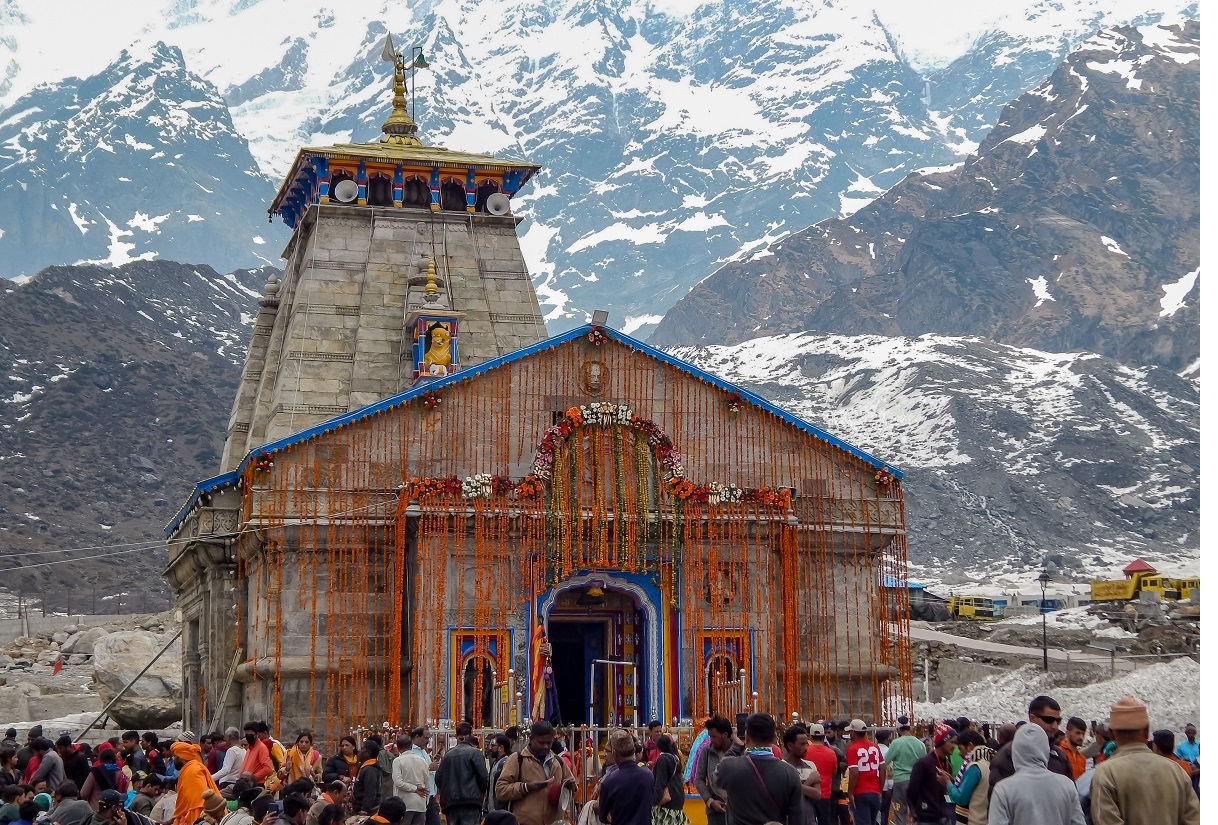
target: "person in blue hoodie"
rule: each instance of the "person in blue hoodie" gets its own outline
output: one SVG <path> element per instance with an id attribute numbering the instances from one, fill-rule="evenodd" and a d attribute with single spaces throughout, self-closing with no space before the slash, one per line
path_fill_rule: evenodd
<path id="1" fill-rule="evenodd" d="M 1046 732 L 1039 725 L 1025 724 L 1016 731 L 1011 750 L 1014 774 L 999 781 L 994 787 L 989 806 L 989 825 L 1086 825 L 1074 781 L 1049 770 L 1050 743 Z"/>

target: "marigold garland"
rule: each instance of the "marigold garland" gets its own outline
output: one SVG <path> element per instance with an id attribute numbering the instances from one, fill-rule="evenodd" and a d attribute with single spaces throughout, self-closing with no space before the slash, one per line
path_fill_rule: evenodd
<path id="1" fill-rule="evenodd" d="M 894 474 L 886 469 L 881 469 L 876 472 L 874 476 L 877 486 L 886 492 L 890 489 L 891 485 L 895 483 L 896 479 Z"/>
<path id="2" fill-rule="evenodd" d="M 606 402 L 595 402 L 588 405 L 568 408 L 559 422 L 545 431 L 534 461 L 533 470 L 535 475 L 544 480 L 549 480 L 554 463 L 555 452 L 575 431 L 585 426 L 609 427 L 618 425 L 627 426 L 643 435 L 657 455 L 666 482 L 674 477 L 681 478 L 685 474 L 680 453 L 676 449 L 671 440 L 653 421 L 635 416 L 632 409 L 625 405 L 617 405 Z"/>
<path id="3" fill-rule="evenodd" d="M 602 346 L 608 339 L 604 332 L 598 327 L 593 327 L 587 335 L 588 341 L 597 347 Z"/>
<path id="4" fill-rule="evenodd" d="M 443 401 L 438 391 L 428 390 L 420 394 L 419 399 L 424 408 L 428 410 L 433 409 Z"/>

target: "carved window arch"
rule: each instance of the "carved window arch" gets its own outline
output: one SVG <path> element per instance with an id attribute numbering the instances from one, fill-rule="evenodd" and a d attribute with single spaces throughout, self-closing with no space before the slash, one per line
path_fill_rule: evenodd
<path id="1" fill-rule="evenodd" d="M 339 169 L 332 172 L 330 177 L 329 192 L 329 196 L 331 204 L 342 204 L 344 203 L 336 199 L 335 194 L 338 184 L 345 180 L 355 181 L 355 177 L 347 171 Z M 355 200 L 349 202 L 354 204 Z"/>
<path id="2" fill-rule="evenodd" d="M 466 195 L 464 186 L 453 177 L 442 182 L 440 193 L 441 208 L 446 211 L 466 211 Z"/>
<path id="3" fill-rule="evenodd" d="M 492 658 L 485 651 L 477 650 L 465 657 L 461 668 L 462 680 L 462 705 L 460 719 L 469 721 L 476 727 L 490 727 L 494 725 L 494 666 Z"/>
<path id="4" fill-rule="evenodd" d="M 391 176 L 381 172 L 376 172 L 368 177 L 367 201 L 372 206 L 393 206 L 393 188 Z"/>
<path id="5" fill-rule="evenodd" d="M 478 186 L 476 190 L 475 201 L 475 211 L 481 213 L 486 213 L 486 201 L 490 196 L 500 191 L 498 184 L 492 181 L 484 180 Z"/>
<path id="6" fill-rule="evenodd" d="M 416 175 L 405 178 L 403 188 L 403 207 L 430 208 L 430 188 L 427 181 Z"/>

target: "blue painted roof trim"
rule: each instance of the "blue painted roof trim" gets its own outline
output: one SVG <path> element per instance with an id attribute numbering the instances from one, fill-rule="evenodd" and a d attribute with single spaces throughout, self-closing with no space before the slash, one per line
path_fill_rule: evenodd
<path id="1" fill-rule="evenodd" d="M 410 402 L 427 391 L 435 391 L 476 377 L 499 367 L 578 339 L 594 328 L 589 324 L 565 332 L 516 351 L 489 360 L 447 376 L 428 381 L 364 407 L 349 412 L 250 451 L 236 470 L 200 482 L 191 496 L 165 528 L 166 534 L 171 535 L 203 495 L 237 483 L 251 460 L 264 453 L 272 453 Z M 749 402 L 801 430 L 838 448 L 878 469 L 886 469 L 898 479 L 904 478 L 902 471 L 894 465 L 879 460 L 858 448 L 785 411 L 758 395 L 704 371 L 682 360 L 609 327 L 598 327 L 607 337 L 680 370 L 729 393 L 736 393 Z"/>

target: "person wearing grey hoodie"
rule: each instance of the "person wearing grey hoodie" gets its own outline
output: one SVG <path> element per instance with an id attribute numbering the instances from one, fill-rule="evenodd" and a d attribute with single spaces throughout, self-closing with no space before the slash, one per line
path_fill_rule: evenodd
<path id="1" fill-rule="evenodd" d="M 1046 731 L 1034 724 L 1026 724 L 1019 728 L 1012 743 L 1012 759 L 1015 771 L 1013 775 L 1003 779 L 995 786 L 989 805 L 989 825 L 1085 825 L 1077 790 L 1072 780 L 1048 770 L 1050 745 Z"/>

